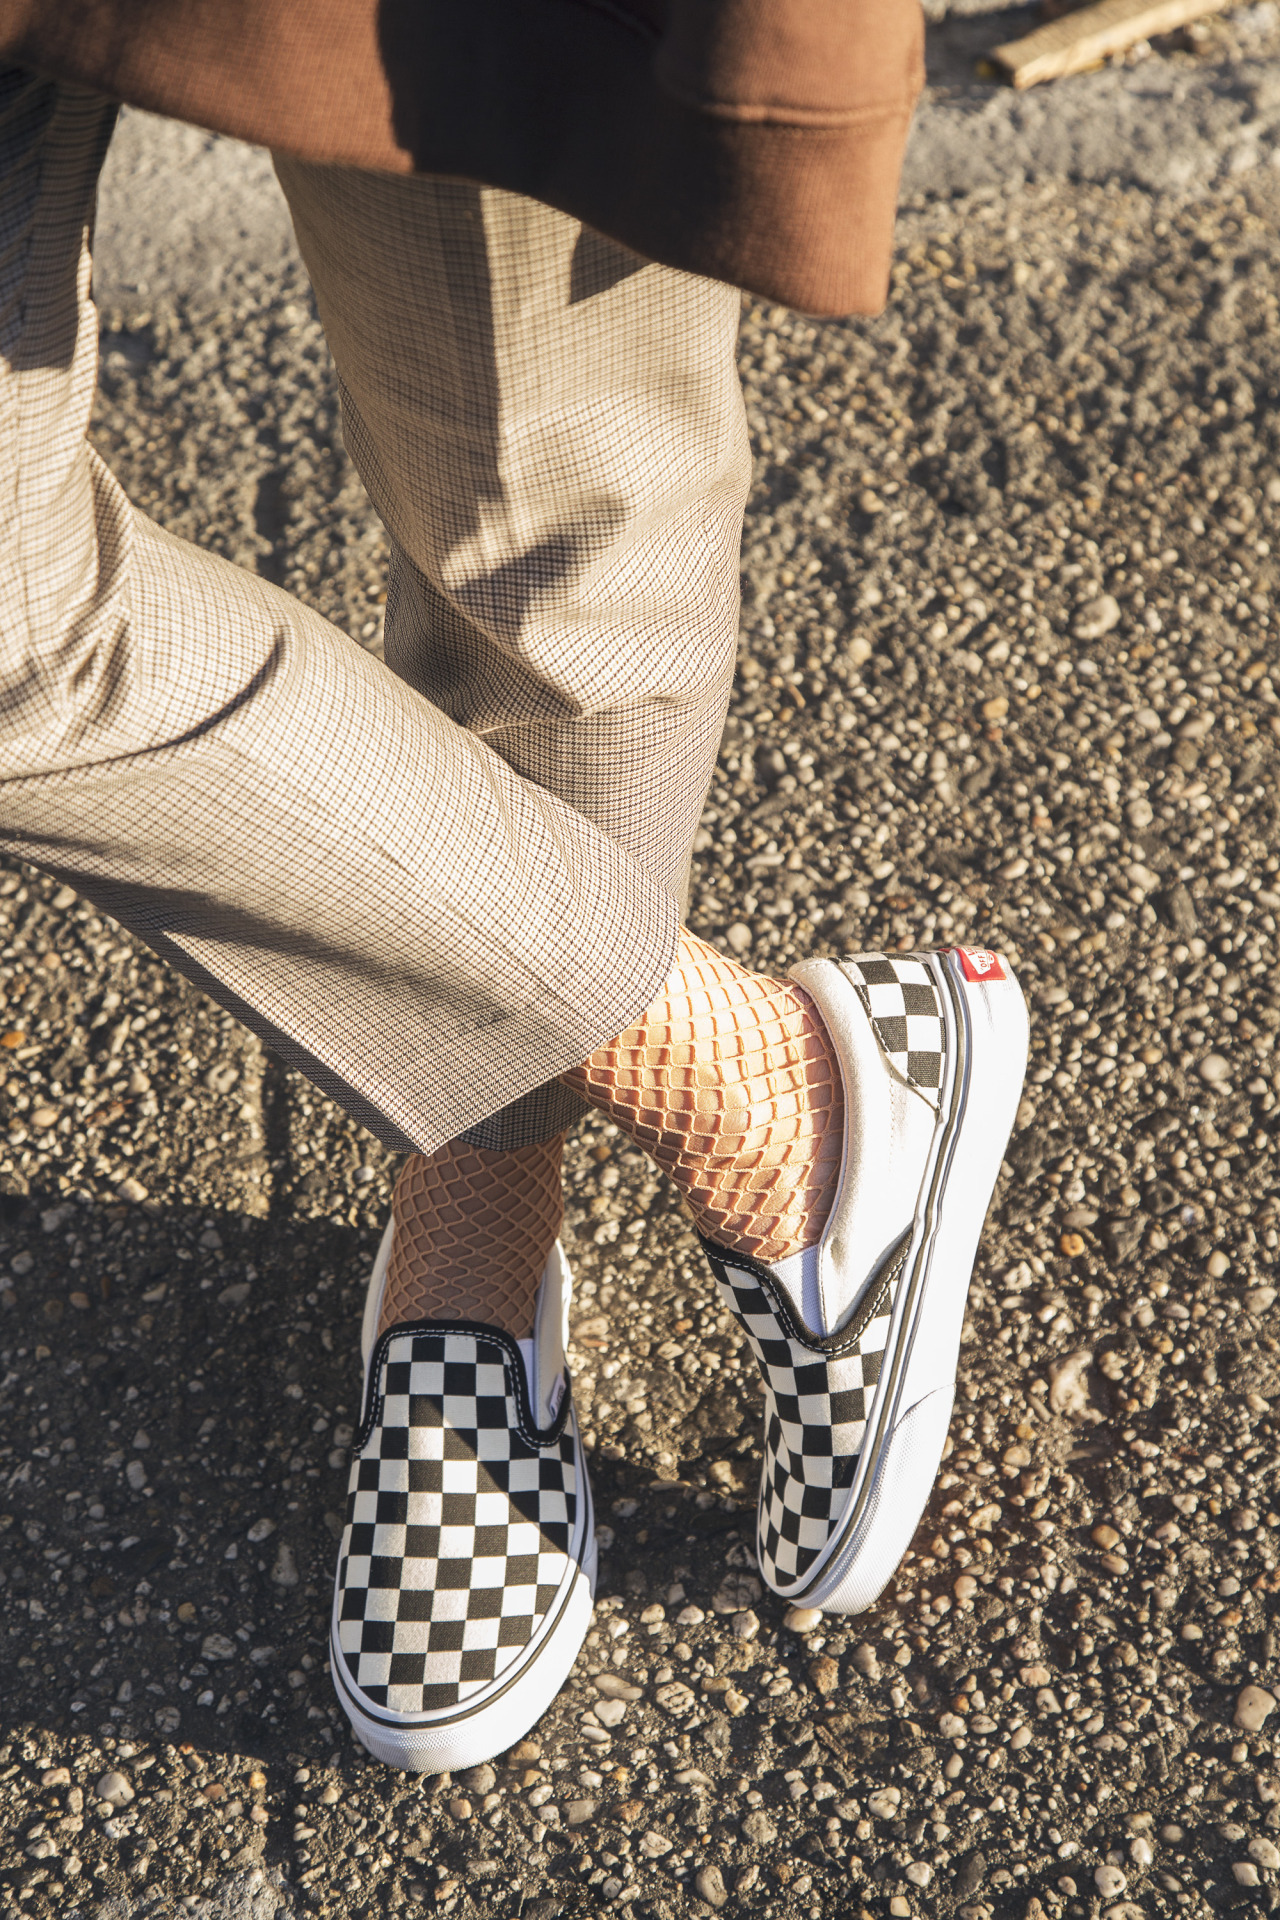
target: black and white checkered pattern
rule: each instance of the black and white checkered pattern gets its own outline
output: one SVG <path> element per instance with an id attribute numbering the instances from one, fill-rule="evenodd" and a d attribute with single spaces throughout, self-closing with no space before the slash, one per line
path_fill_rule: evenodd
<path id="1" fill-rule="evenodd" d="M 522 1359 L 515 1344 L 493 1331 L 434 1326 L 386 1335 L 372 1362 L 378 1389 L 353 1465 L 339 1571 L 338 1641 L 353 1683 L 368 1700 L 392 1712 L 425 1713 L 458 1706 L 517 1663 L 574 1570 L 569 1557 L 582 1490 L 579 1485 L 575 1426 L 567 1391 L 553 1427 L 541 1434 L 532 1425 Z"/>
<path id="2" fill-rule="evenodd" d="M 924 962 L 912 956 L 863 955 L 839 963 L 856 988 L 890 1068 L 938 1110 L 945 1048 L 943 1018 L 936 989 Z"/>
<path id="3" fill-rule="evenodd" d="M 803 1578 L 825 1548 L 839 1519 L 844 1495 L 852 1485 L 882 1365 L 902 1263 L 898 1259 L 874 1286 L 847 1329 L 825 1340 L 805 1337 L 765 1266 L 738 1256 L 730 1256 L 703 1242 L 723 1296 L 747 1334 L 763 1378 L 766 1400 L 764 1457 L 757 1522 L 757 1551 L 762 1573 L 776 1591 L 784 1592 Z"/>

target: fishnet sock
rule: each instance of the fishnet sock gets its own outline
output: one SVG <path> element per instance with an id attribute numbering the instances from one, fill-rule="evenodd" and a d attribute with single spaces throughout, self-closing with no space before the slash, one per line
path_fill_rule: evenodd
<path id="1" fill-rule="evenodd" d="M 825 1028 L 807 996 L 793 983 L 752 975 L 687 932 L 682 933 L 676 968 L 643 1018 L 563 1077 L 569 1086 L 608 1116 L 668 1173 L 685 1195 L 699 1229 L 719 1246 L 767 1261 L 780 1260 L 815 1245 L 830 1213 L 840 1170 L 844 1130 L 842 1082 Z"/>
<path id="2" fill-rule="evenodd" d="M 407 1321 L 430 1318 L 470 1319 L 501 1327 L 520 1340 L 533 1334 L 537 1292 L 562 1220 L 561 1163 L 564 1134 L 510 1151 L 492 1151 L 453 1141 L 430 1156 L 411 1155 L 401 1172 L 393 1198 L 394 1233 L 379 1330 Z"/>

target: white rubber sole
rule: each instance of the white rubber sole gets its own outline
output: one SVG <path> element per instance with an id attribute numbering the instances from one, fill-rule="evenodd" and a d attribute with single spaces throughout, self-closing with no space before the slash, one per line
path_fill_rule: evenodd
<path id="1" fill-rule="evenodd" d="M 358 1740 L 377 1760 L 405 1772 L 432 1773 L 462 1770 L 486 1762 L 518 1741 L 551 1706 L 571 1672 L 592 1618 L 598 1563 L 591 1489 L 574 1410 L 569 1415 L 582 1500 L 580 1520 L 569 1558 L 574 1563 L 554 1603 L 514 1670 L 450 1712 L 414 1716 L 387 1712 L 374 1707 L 351 1685 L 338 1637 L 338 1596 L 336 1580 L 331 1610 L 330 1661 L 334 1690 Z M 392 1238 L 392 1221 L 388 1221 L 368 1284 L 362 1326 L 362 1358 L 367 1402 L 369 1365 L 376 1341 Z"/>
<path id="2" fill-rule="evenodd" d="M 810 1578 L 785 1594 L 790 1603 L 844 1614 L 864 1611 L 876 1602 L 901 1563 L 932 1491 L 949 1426 L 968 1289 L 980 1234 L 1020 1100 L 1027 1059 L 1028 1021 L 1022 991 L 1003 956 L 1001 980 L 969 980 L 955 949 L 925 955 L 947 1015 L 948 1045 L 942 1112 L 914 1221 L 904 1280 L 898 1292 L 881 1374 L 853 1487 L 839 1530 Z"/>

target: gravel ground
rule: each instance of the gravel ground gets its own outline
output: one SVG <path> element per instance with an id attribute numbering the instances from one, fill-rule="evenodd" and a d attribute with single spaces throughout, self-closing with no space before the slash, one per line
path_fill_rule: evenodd
<path id="1" fill-rule="evenodd" d="M 84 902 L 26 870 L 0 877 L 0 1046 L 10 1058 L 0 1150 L 0 1612 L 8 1658 L 0 1736 L 0 1916 L 491 1914 L 545 1920 L 608 1908 L 653 1920 L 723 1908 L 769 1920 L 958 1913 L 966 1920 L 1122 1919 L 1280 1905 L 1275 1596 L 1280 1587 L 1274 1181 L 1280 1011 L 1274 991 L 1280 678 L 1271 623 L 1280 496 L 1277 175 L 1262 169 L 1192 200 L 1082 183 L 919 205 L 904 218 L 893 303 L 882 320 L 824 325 L 749 306 L 741 354 L 758 464 L 744 545 L 742 671 L 697 853 L 693 926 L 759 967 L 851 947 L 979 940 L 1012 953 L 1034 1009 L 1029 1088 L 979 1257 L 948 1457 L 912 1552 L 882 1604 L 859 1619 L 792 1617 L 759 1586 L 751 1550 L 759 1404 L 747 1361 L 670 1191 L 609 1127 L 586 1125 L 570 1145 L 567 1242 L 579 1279 L 572 1358 L 603 1523 L 598 1616 L 570 1685 L 528 1741 L 459 1780 L 396 1777 L 353 1746 L 325 1675 L 327 1598 L 358 1394 L 358 1309 L 395 1168 L 381 1148 Z M 333 383 L 305 284 L 290 263 L 237 273 L 213 315 L 135 290 L 106 313 L 98 442 L 137 499 L 166 525 L 270 574 L 378 646 L 382 536 L 338 445 Z"/>

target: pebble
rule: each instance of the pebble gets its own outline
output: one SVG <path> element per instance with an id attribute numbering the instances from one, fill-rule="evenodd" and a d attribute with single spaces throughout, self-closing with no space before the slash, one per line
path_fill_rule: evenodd
<path id="1" fill-rule="evenodd" d="M 1096 1889 L 1103 1898 L 1115 1898 L 1124 1892 L 1127 1886 L 1127 1877 L 1119 1867 L 1105 1863 L 1096 1868 L 1093 1876 Z"/>
<path id="2" fill-rule="evenodd" d="M 1119 604 L 1112 594 L 1103 594 L 1083 603 L 1074 620 L 1072 630 L 1075 637 L 1086 640 L 1098 640 L 1114 630 L 1119 624 L 1122 616 Z"/>
<path id="3" fill-rule="evenodd" d="M 953 1584 L 953 1592 L 957 1601 L 963 1605 L 972 1600 L 979 1587 L 979 1583 L 975 1577 L 967 1573 L 963 1573 L 957 1577 Z"/>
<path id="4" fill-rule="evenodd" d="M 753 938 L 751 928 L 745 923 L 740 921 L 729 925 L 725 935 L 726 945 L 733 954 L 740 956 L 747 954 L 750 950 Z"/>
<path id="5" fill-rule="evenodd" d="M 1260 1884 L 1260 1877 L 1257 1866 L 1250 1861 L 1232 1863 L 1232 1870 L 1233 1875 L 1238 1885 L 1251 1888 L 1256 1887 Z"/>
<path id="6" fill-rule="evenodd" d="M 1244 1304 L 1248 1312 L 1255 1315 L 1264 1314 L 1273 1306 L 1277 1297 L 1277 1289 L 1267 1284 L 1247 1290 L 1243 1297 Z"/>
<path id="7" fill-rule="evenodd" d="M 855 1650 L 852 1657 L 855 1669 L 872 1682 L 878 1681 L 881 1675 L 880 1662 L 875 1648 L 868 1643 L 861 1643 Z"/>
<path id="8" fill-rule="evenodd" d="M 816 1691 L 822 1695 L 830 1694 L 838 1687 L 840 1677 L 838 1664 L 832 1657 L 822 1654 L 810 1664 L 808 1671 L 810 1681 Z"/>
<path id="9" fill-rule="evenodd" d="M 593 1683 L 596 1691 L 606 1700 L 630 1702 L 641 1698 L 643 1690 L 627 1680 L 620 1674 L 606 1671 L 594 1676 Z"/>
<path id="10" fill-rule="evenodd" d="M 933 1869 L 927 1862 L 911 1862 L 906 1869 L 906 1877 L 911 1884 L 922 1889 L 928 1887 L 933 1877 Z"/>
<path id="11" fill-rule="evenodd" d="M 1121 1543 L 1122 1535 L 1113 1527 L 1106 1523 L 1096 1526 L 1092 1531 L 1090 1537 L 1094 1544 L 1109 1550 L 1114 1548 Z"/>
<path id="12" fill-rule="evenodd" d="M 256 1544 L 263 1541 L 276 1531 L 277 1523 L 272 1519 L 264 1517 L 255 1521 L 249 1528 L 246 1536 L 249 1541 Z"/>
<path id="13" fill-rule="evenodd" d="M 783 1621 L 784 1628 L 793 1633 L 801 1635 L 807 1634 L 817 1628 L 823 1617 L 821 1609 L 792 1607 L 787 1611 Z"/>
<path id="14" fill-rule="evenodd" d="M 589 1821 L 594 1817 L 599 1803 L 596 1799 L 578 1798 L 568 1801 L 566 1808 L 566 1820 L 569 1827 L 579 1826 Z"/>
<path id="15" fill-rule="evenodd" d="M 1250 1857 L 1258 1866 L 1271 1871 L 1280 1869 L 1280 1848 L 1264 1836 L 1258 1836 L 1249 1841 L 1248 1850 Z"/>
<path id="16" fill-rule="evenodd" d="M 140 1492 L 146 1484 L 147 1478 L 147 1471 L 145 1465 L 141 1460 L 133 1459 L 127 1463 L 125 1471 L 126 1481 L 132 1491 Z"/>
<path id="17" fill-rule="evenodd" d="M 293 1548 L 286 1542 L 280 1541 L 270 1575 L 271 1581 L 280 1588 L 293 1588 L 299 1586 L 300 1578 Z"/>
<path id="18" fill-rule="evenodd" d="M 122 1771 L 110 1770 L 100 1777 L 96 1784 L 95 1790 L 97 1798 L 108 1803 L 114 1808 L 119 1808 L 134 1800 L 135 1792 L 128 1778 Z"/>
<path id="19" fill-rule="evenodd" d="M 460 1821 L 470 1820 L 473 1810 L 471 1801 L 464 1797 L 459 1796 L 451 1798 L 448 1802 L 448 1810 L 453 1818 Z"/>
<path id="20" fill-rule="evenodd" d="M 237 1650 L 236 1644 L 226 1635 L 214 1632 L 205 1636 L 201 1645 L 201 1654 L 203 1659 L 211 1661 L 228 1661 L 235 1657 Z"/>
<path id="21" fill-rule="evenodd" d="M 1049 1370 L 1049 1404 L 1051 1411 L 1069 1416 L 1082 1416 L 1089 1411 L 1090 1399 L 1086 1375 L 1093 1362 L 1092 1351 L 1079 1349 L 1051 1364 Z"/>
<path id="22" fill-rule="evenodd" d="M 730 1617 L 730 1629 L 735 1637 L 744 1641 L 752 1641 L 758 1636 L 760 1629 L 760 1621 L 754 1610 L 743 1610 Z"/>
<path id="23" fill-rule="evenodd" d="M 711 1863 L 698 1870 L 695 1879 L 695 1886 L 698 1894 L 708 1905 L 717 1910 L 725 1905 L 728 1895 L 719 1866 Z"/>
<path id="24" fill-rule="evenodd" d="M 1212 1252 L 1206 1263 L 1206 1271 L 1210 1278 L 1217 1279 L 1222 1278 L 1229 1271 L 1230 1265 L 1229 1257 L 1220 1249 Z"/>
<path id="25" fill-rule="evenodd" d="M 1277 1704 L 1275 1695 L 1265 1689 L 1255 1685 L 1246 1685 L 1237 1696 L 1234 1723 L 1237 1727 L 1250 1732 L 1259 1731 Z"/>
<path id="26" fill-rule="evenodd" d="M 1220 1087 L 1226 1084 L 1230 1076 L 1230 1065 L 1225 1056 L 1212 1051 L 1199 1063 L 1198 1070 L 1200 1076 L 1209 1086 Z"/>
<path id="27" fill-rule="evenodd" d="M 764 1811 L 756 1808 L 743 1821 L 740 1829 L 744 1839 L 753 1844 L 761 1846 L 771 1845 L 777 1839 L 777 1829 Z"/>
<path id="28" fill-rule="evenodd" d="M 893 1786 L 877 1790 L 870 1795 L 867 1802 L 868 1810 L 874 1818 L 885 1820 L 896 1816 L 901 1800 L 901 1790 Z"/>
<path id="29" fill-rule="evenodd" d="M 653 1859 L 660 1857 L 671 1851 L 674 1843 L 667 1835 L 654 1829 L 646 1832 L 639 1841 L 639 1850 L 646 1858 Z"/>
<path id="30" fill-rule="evenodd" d="M 496 1773 L 491 1765 L 485 1763 L 465 1771 L 459 1775 L 459 1784 L 468 1791 L 483 1795 L 492 1791 L 496 1783 Z"/>
<path id="31" fill-rule="evenodd" d="M 627 1705 L 624 1699 L 615 1698 L 613 1699 L 601 1699 L 597 1704 L 595 1710 L 596 1718 L 603 1727 L 612 1730 L 622 1723 L 627 1711 Z"/>

